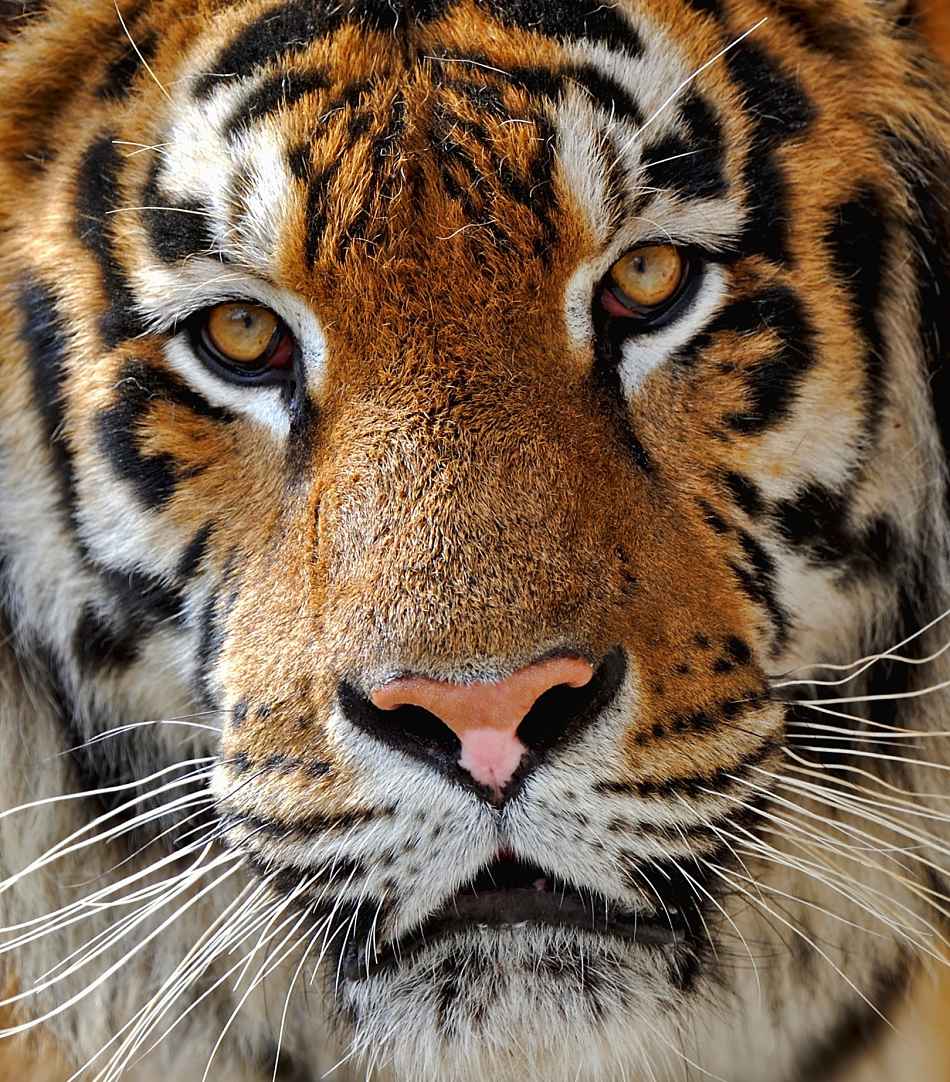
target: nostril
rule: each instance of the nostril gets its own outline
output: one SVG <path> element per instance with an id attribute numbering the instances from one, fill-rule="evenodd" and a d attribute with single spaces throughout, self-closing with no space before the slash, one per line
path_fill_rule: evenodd
<path id="1" fill-rule="evenodd" d="M 550 689 L 538 698 L 518 728 L 517 735 L 524 745 L 537 754 L 541 754 L 566 741 L 579 732 L 605 709 L 617 694 L 626 674 L 626 662 L 622 650 L 616 649 L 608 654 L 589 682 L 581 686 L 561 684 Z"/>
<path id="2" fill-rule="evenodd" d="M 414 756 L 441 761 L 448 765 L 457 763 L 461 750 L 461 741 L 438 717 L 421 707 L 404 704 L 393 709 L 382 709 L 344 680 L 338 689 L 338 700 L 344 716 L 355 726 L 390 746 Z"/>

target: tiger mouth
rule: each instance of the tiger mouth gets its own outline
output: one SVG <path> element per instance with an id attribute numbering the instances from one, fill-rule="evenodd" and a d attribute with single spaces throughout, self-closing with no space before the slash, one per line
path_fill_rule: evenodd
<path id="1" fill-rule="evenodd" d="M 350 981 L 359 982 L 405 964 L 422 949 L 453 935 L 534 925 L 550 928 L 565 928 L 655 948 L 670 948 L 682 943 L 688 931 L 682 910 L 665 904 L 661 910 L 625 910 L 606 897 L 591 891 L 582 891 L 533 864 L 501 858 L 488 865 L 426 921 L 397 940 L 375 950 L 355 941 L 349 944 L 341 960 L 341 973 Z"/>

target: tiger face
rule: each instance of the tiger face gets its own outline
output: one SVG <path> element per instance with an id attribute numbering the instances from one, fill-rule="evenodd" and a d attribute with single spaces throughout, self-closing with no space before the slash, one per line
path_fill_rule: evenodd
<path id="1" fill-rule="evenodd" d="M 409 1079 L 678 1077 L 692 1067 L 759 1082 L 807 1076 L 808 1052 L 887 986 L 906 987 L 939 938 L 946 829 L 935 773 L 946 768 L 926 687 L 939 680 L 940 661 L 850 663 L 900 644 L 945 609 L 945 347 L 947 91 L 917 23 L 896 1 L 482 0 L 56 3 L 16 21 L 2 63 L 3 367 L 0 371 L 0 555 L 17 670 L 55 692 L 51 724 L 74 753 L 72 789 L 119 790 L 194 762 L 199 826 L 159 845 L 227 867 L 281 933 L 267 960 L 282 991 L 313 969 L 321 1002 L 288 999 L 279 1034 L 302 1071 L 324 1067 L 305 1036 L 318 1012 L 345 1053 Z M 136 858 L 148 817 L 126 803 L 117 814 Z M 115 1033 L 142 1006 L 123 996 L 106 1024 Z M 69 1031 L 67 1054 L 91 1056 L 95 1042 Z M 914 753 L 884 737 L 922 732 Z M 843 689 L 815 684 L 842 663 Z M 225 922 L 209 967 L 232 945 Z"/>

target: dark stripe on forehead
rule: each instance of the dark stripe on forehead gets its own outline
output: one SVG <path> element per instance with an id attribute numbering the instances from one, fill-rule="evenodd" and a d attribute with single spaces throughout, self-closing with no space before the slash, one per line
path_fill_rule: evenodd
<path id="1" fill-rule="evenodd" d="M 642 40 L 613 0 L 476 0 L 477 4 L 503 25 L 541 34 L 557 40 L 582 38 L 626 52 L 635 57 L 642 55 L 644 51 Z"/>
<path id="2" fill-rule="evenodd" d="M 105 77 L 96 92 L 98 97 L 105 100 L 120 100 L 128 95 L 137 76 L 144 69 L 143 60 L 148 63 L 153 57 L 158 45 L 158 37 L 154 32 L 150 31 L 141 35 L 135 35 L 135 47 L 130 43 L 126 44 L 120 56 L 109 64 Z"/>
<path id="3" fill-rule="evenodd" d="M 841 284 L 850 293 L 853 315 L 865 339 L 866 403 L 868 436 L 872 440 L 876 438 L 886 395 L 886 345 L 881 324 L 884 274 L 889 265 L 888 250 L 888 210 L 881 196 L 873 188 L 865 188 L 851 200 L 833 211 L 831 224 L 825 239 L 829 247 L 835 272 Z"/>
<path id="4" fill-rule="evenodd" d="M 826 2 L 816 3 L 812 0 L 772 0 L 772 4 L 785 23 L 791 27 L 806 47 L 816 52 L 826 53 L 839 60 L 851 58 L 861 46 L 863 37 L 858 21 L 833 10 L 833 5 Z"/>
<path id="5" fill-rule="evenodd" d="M 782 143 L 807 129 L 815 118 L 815 107 L 795 78 L 783 70 L 757 45 L 747 38 L 726 55 L 727 66 L 732 78 L 743 92 L 745 106 L 753 122 L 753 133 L 743 171 L 743 180 L 749 214 L 744 228 L 742 246 L 746 253 L 763 255 L 775 262 L 786 263 L 790 261 L 787 233 L 790 211 L 788 206 L 787 183 L 775 151 Z"/>
<path id="6" fill-rule="evenodd" d="M 161 173 L 161 159 L 156 156 L 153 160 L 142 196 L 142 219 L 155 252 L 162 261 L 169 263 L 177 262 L 199 255 L 224 261 L 213 231 L 213 223 L 210 211 L 206 206 L 194 200 L 176 202 L 165 195 L 160 185 Z"/>
<path id="7" fill-rule="evenodd" d="M 221 82 L 250 75 L 256 70 L 270 63 L 275 63 L 306 49 L 319 38 L 333 32 L 345 19 L 345 9 L 342 3 L 331 0 L 313 0 L 309 4 L 295 0 L 271 8 L 243 29 L 233 41 L 223 49 L 212 64 L 212 72 L 199 78 L 194 85 L 194 95 L 199 98 L 208 97 Z"/>
<path id="8" fill-rule="evenodd" d="M 115 252 L 111 212 L 121 208 L 119 181 L 122 164 L 111 133 L 99 137 L 86 151 L 79 165 L 76 190 L 77 234 L 82 242 L 95 258 L 99 266 L 108 307 L 100 322 L 100 331 L 106 345 L 111 348 L 125 340 L 143 333 L 146 328 L 137 313 L 134 298 L 123 268 Z"/>
<path id="9" fill-rule="evenodd" d="M 724 173 L 725 161 L 725 149 L 720 121 L 707 101 L 695 90 L 686 96 L 680 106 L 680 113 L 687 135 L 670 134 L 644 148 L 642 179 L 650 186 L 673 192 L 685 199 L 713 198 L 724 194 L 728 187 Z"/>
<path id="10" fill-rule="evenodd" d="M 118 476 L 130 483 L 141 503 L 149 509 L 160 509 L 174 495 L 181 473 L 173 456 L 168 453 L 151 454 L 143 452 L 139 445 L 144 420 L 156 404 L 169 403 L 182 407 L 203 418 L 219 423 L 228 423 L 235 418 L 230 412 L 213 406 L 169 373 L 138 361 L 129 361 L 116 384 L 116 403 L 100 415 L 98 424 L 100 448 L 109 460 Z"/>
<path id="11" fill-rule="evenodd" d="M 231 137 L 250 125 L 285 108 L 291 107 L 308 94 L 327 88 L 329 84 L 325 75 L 318 71 L 303 72 L 292 71 L 278 73 L 265 80 L 245 97 L 224 126 L 224 135 Z"/>

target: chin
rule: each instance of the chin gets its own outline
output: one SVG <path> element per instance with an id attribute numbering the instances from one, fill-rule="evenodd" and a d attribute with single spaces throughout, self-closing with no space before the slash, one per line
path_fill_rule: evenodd
<path id="1" fill-rule="evenodd" d="M 341 980 L 338 991 L 339 1010 L 352 1028 L 354 1054 L 369 1067 L 389 1068 L 397 1078 L 455 1082 L 536 1078 L 551 1082 L 622 1078 L 631 1064 L 644 1064 L 672 1045 L 677 990 L 669 975 L 680 966 L 668 948 L 645 949 L 599 934 L 525 924 L 503 929 L 475 929 L 446 936 L 412 953 L 412 957 L 362 981 Z"/>

